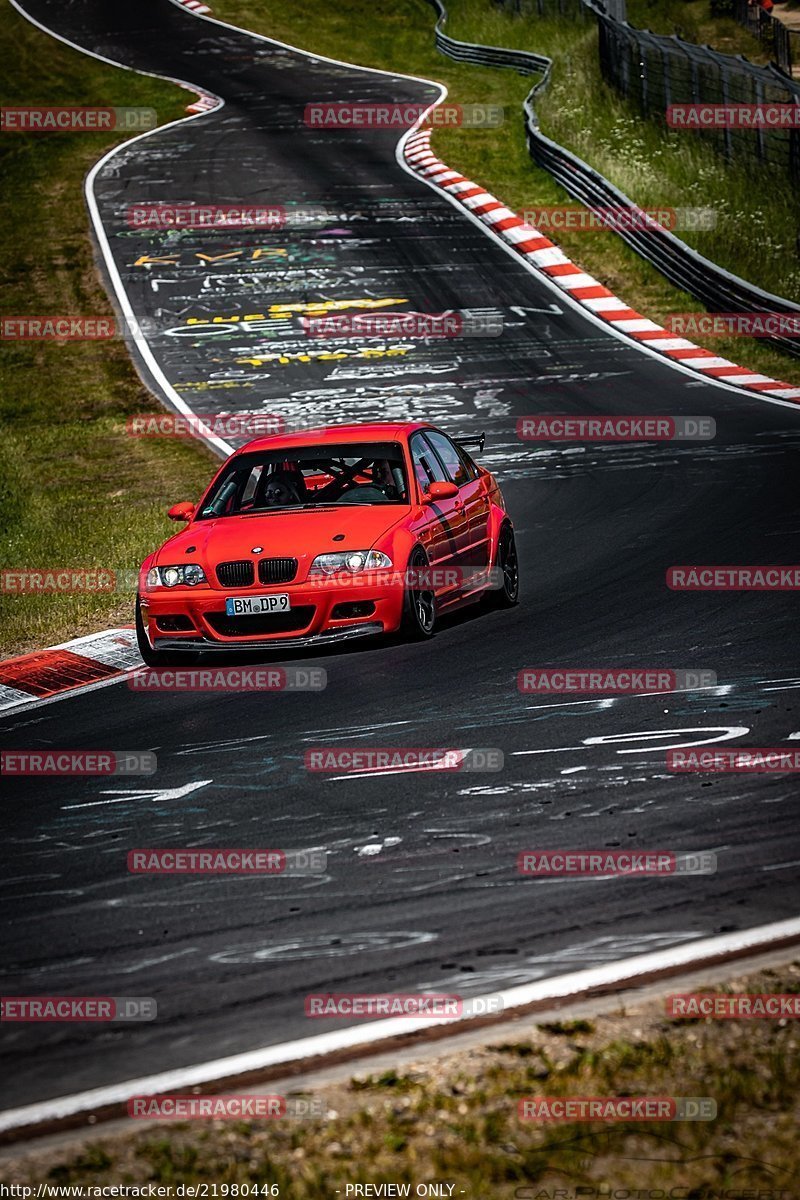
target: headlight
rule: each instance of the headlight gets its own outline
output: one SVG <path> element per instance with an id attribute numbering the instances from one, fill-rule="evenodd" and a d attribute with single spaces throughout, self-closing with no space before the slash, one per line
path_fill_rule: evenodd
<path id="1" fill-rule="evenodd" d="M 206 581 L 204 573 L 201 567 L 196 564 L 187 564 L 183 570 L 183 582 L 188 585 L 193 586 Z"/>
<path id="2" fill-rule="evenodd" d="M 386 569 L 393 567 L 392 561 L 387 555 L 377 551 L 356 550 L 352 551 L 325 553 L 316 557 L 312 564 L 308 575 L 320 575 L 329 576 L 338 572 L 355 573 L 367 570 Z"/>
<path id="3" fill-rule="evenodd" d="M 174 587 L 180 584 L 191 586 L 207 582 L 203 569 L 197 564 L 176 565 L 150 569 L 147 576 L 147 589 L 161 586 Z"/>

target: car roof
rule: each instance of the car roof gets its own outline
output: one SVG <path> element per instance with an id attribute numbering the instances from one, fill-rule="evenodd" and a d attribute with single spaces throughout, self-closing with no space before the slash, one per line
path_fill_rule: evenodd
<path id="1" fill-rule="evenodd" d="M 433 429 L 429 422 L 410 422 L 402 423 L 392 422 L 390 423 L 377 423 L 323 426 L 294 433 L 272 435 L 254 439 L 239 449 L 236 453 L 249 453 L 255 451 L 289 449 L 326 442 L 336 443 L 361 442 L 384 442 L 407 438 L 418 429 Z"/>

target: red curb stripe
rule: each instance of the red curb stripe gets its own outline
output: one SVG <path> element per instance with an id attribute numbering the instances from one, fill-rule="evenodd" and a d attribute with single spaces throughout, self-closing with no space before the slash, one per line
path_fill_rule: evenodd
<path id="1" fill-rule="evenodd" d="M 644 331 L 638 335 L 643 341 L 677 339 L 683 336 L 663 329 L 656 330 Z"/>
<path id="2" fill-rule="evenodd" d="M 661 352 L 666 355 L 678 359 L 717 357 L 711 351 L 698 347 L 691 349 L 668 349 Z M 701 370 L 704 368 L 697 368 Z"/>
<path id="3" fill-rule="evenodd" d="M 789 389 L 794 389 L 799 385 L 773 380 L 760 383 L 757 382 L 745 385 L 757 391 L 776 390 Z M 753 371 L 754 374 L 758 372 Z"/>
<path id="4" fill-rule="evenodd" d="M 552 276 L 576 275 L 585 273 L 581 268 L 570 262 L 555 264 L 542 268 L 545 273 Z M 609 296 L 612 293 L 608 292 Z"/>
<path id="5" fill-rule="evenodd" d="M 494 229 L 497 230 L 504 231 L 508 229 L 522 226 L 524 223 L 519 217 L 508 217 L 494 224 Z"/>
<path id="6" fill-rule="evenodd" d="M 515 244 L 515 249 L 521 254 L 532 253 L 538 250 L 545 249 L 553 246 L 553 243 L 543 236 L 539 237 Z"/>
<path id="7" fill-rule="evenodd" d="M 613 322 L 632 320 L 645 320 L 649 319 L 634 310 L 629 308 L 625 309 L 609 310 L 605 312 L 601 310 L 598 314 Z M 639 335 L 634 331 L 631 336 L 638 337 Z"/>
<path id="8" fill-rule="evenodd" d="M 66 650 L 47 650 L 26 655 L 0 663 L 0 684 L 40 697 L 51 696 L 57 692 L 77 687 L 123 673 L 120 669 Z"/>
<path id="9" fill-rule="evenodd" d="M 594 299 L 608 297 L 612 296 L 608 289 L 601 285 L 592 285 L 584 287 L 566 289 L 570 295 L 577 299 Z"/>

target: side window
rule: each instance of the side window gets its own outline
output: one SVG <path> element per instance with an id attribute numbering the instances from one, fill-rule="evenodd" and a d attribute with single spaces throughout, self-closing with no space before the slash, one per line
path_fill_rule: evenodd
<path id="1" fill-rule="evenodd" d="M 431 431 L 426 433 L 426 437 L 434 447 L 446 468 L 450 481 L 460 486 L 468 482 L 471 477 L 457 448 L 448 437 L 441 433 Z"/>
<path id="2" fill-rule="evenodd" d="M 436 481 L 447 482 L 446 476 L 439 461 L 422 434 L 416 434 L 412 439 L 410 444 L 413 467 L 418 484 L 422 490 L 426 491 L 430 483 Z"/>

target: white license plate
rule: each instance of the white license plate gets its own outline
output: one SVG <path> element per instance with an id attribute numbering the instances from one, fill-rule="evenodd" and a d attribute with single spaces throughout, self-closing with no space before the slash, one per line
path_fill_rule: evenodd
<path id="1" fill-rule="evenodd" d="M 287 592 L 268 595 L 245 597 L 226 598 L 226 616 L 258 615 L 280 612 L 286 612 L 290 610 L 290 596 Z"/>

